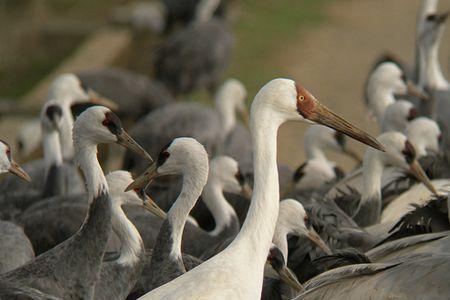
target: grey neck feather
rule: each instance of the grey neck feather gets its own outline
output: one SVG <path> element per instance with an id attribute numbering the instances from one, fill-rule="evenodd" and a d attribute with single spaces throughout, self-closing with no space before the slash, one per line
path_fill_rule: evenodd
<path id="1" fill-rule="evenodd" d="M 200 196 L 203 188 L 206 184 L 208 173 L 208 167 L 196 165 L 195 167 L 183 174 L 183 187 L 176 201 L 167 214 L 167 219 L 171 227 L 173 245 L 172 243 L 171 256 L 174 257 L 181 257 L 181 249 L 182 235 L 188 215 L 191 210 Z"/>
<path id="2" fill-rule="evenodd" d="M 231 222 L 239 222 L 235 211 L 231 205 L 228 202 L 224 196 L 222 187 L 216 182 L 213 180 L 208 180 L 208 181 L 203 191 L 202 196 L 203 201 L 211 212 L 215 221 L 216 227 L 210 233 L 211 235 L 216 236 L 220 234 L 224 230 L 228 227 L 232 225 Z"/>

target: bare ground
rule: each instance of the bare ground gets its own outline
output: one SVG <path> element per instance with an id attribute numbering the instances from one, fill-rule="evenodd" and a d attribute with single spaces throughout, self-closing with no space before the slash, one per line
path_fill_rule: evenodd
<path id="1" fill-rule="evenodd" d="M 340 0 L 331 2 L 326 8 L 327 17 L 325 22 L 313 28 L 300 29 L 297 36 L 289 43 L 279 48 L 283 49 L 274 56 L 280 67 L 279 73 L 294 79 L 311 91 L 317 98 L 339 114 L 374 135 L 378 134 L 377 124 L 369 118 L 362 99 L 364 82 L 372 64 L 379 54 L 387 50 L 397 54 L 409 63 L 413 63 L 414 51 L 415 23 L 416 16 L 421 0 Z M 303 133 L 307 126 L 303 124 L 291 123 L 283 126 L 279 134 L 279 162 L 292 166 L 297 165 L 305 159 L 303 150 L 302 139 Z M 444 70 L 448 71 L 450 48 L 450 33 L 447 29 L 441 49 L 441 60 Z M 352 162 L 340 156 L 330 156 L 347 169 L 352 166 Z M 441 1 L 440 10 L 446 10 L 450 9 L 450 3 L 446 1 Z M 364 146 L 352 141 L 352 146 L 363 152 Z"/>

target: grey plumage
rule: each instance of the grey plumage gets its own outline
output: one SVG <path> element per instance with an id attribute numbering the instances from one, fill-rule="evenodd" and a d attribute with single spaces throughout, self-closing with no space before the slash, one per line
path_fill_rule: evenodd
<path id="1" fill-rule="evenodd" d="M 28 238 L 25 234 L 22 228 L 18 226 L 13 223 L 5 221 L 0 221 L 0 274 L 10 271 L 19 267 L 23 265 L 34 258 L 34 253 L 33 248 Z"/>
<path id="2" fill-rule="evenodd" d="M 137 142 L 141 144 L 152 157 L 157 157 L 161 149 L 175 138 L 185 136 L 194 138 L 204 145 L 210 156 L 214 155 L 217 151 L 221 142 L 221 124 L 217 114 L 214 110 L 196 103 L 177 103 L 162 107 L 151 112 L 134 126 L 131 133 Z M 124 161 L 123 169 L 132 170 L 139 172 L 144 170 L 147 166 L 143 160 L 129 151 L 127 151 Z"/>
<path id="3" fill-rule="evenodd" d="M 169 89 L 175 95 L 188 93 L 198 89 L 206 88 L 212 91 L 216 88 L 219 81 L 224 72 L 229 66 L 231 59 L 231 54 L 234 42 L 233 37 L 227 24 L 223 21 L 213 17 L 211 20 L 203 22 L 195 22 L 187 27 L 176 32 L 171 36 L 167 40 L 158 52 L 158 56 L 155 63 L 156 74 L 156 78 L 164 83 Z"/>
<path id="4" fill-rule="evenodd" d="M 90 206 L 88 216 L 82 227 L 74 236 L 50 250 L 40 255 L 30 262 L 19 268 L 0 276 L 0 282 L 5 282 L 18 287 L 27 287 L 34 288 L 46 293 L 67 299 L 90 299 L 94 294 L 94 286 L 99 276 L 101 263 L 111 227 L 111 204 L 108 194 L 103 193 L 93 200 Z"/>
<path id="5" fill-rule="evenodd" d="M 110 68 L 106 69 L 84 71 L 77 74 L 82 83 L 109 98 L 115 100 L 121 109 L 117 112 L 120 117 L 136 120 L 151 111 L 164 105 L 174 102 L 174 99 L 165 86 L 161 83 L 155 80 L 149 80 L 146 76 L 121 69 Z"/>

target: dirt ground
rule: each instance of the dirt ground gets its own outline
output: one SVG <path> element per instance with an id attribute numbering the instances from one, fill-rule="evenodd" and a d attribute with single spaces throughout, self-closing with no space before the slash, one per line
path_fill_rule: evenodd
<path id="1" fill-rule="evenodd" d="M 327 20 L 314 28 L 299 29 L 298 37 L 294 37 L 290 43 L 282 47 L 283 51 L 276 54 L 282 73 L 296 80 L 312 92 L 317 98 L 339 114 L 374 135 L 378 134 L 377 124 L 369 119 L 367 112 L 363 103 L 363 85 L 369 70 L 372 64 L 379 54 L 387 50 L 397 54 L 409 63 L 413 63 L 414 51 L 415 23 L 417 12 L 420 6 L 421 0 L 341 0 L 331 2 L 326 7 Z M 279 132 L 279 161 L 292 166 L 301 163 L 304 159 L 302 135 L 307 126 L 303 124 L 285 124 Z M 440 56 L 443 69 L 447 75 L 450 56 L 450 33 L 448 27 L 441 47 Z M 331 156 L 331 158 L 348 169 L 352 166 L 352 162 L 340 156 Z M 442 0 L 438 9 L 442 11 L 450 9 L 450 2 Z M 353 141 L 352 146 L 358 149 L 360 153 L 364 152 L 364 147 Z"/>

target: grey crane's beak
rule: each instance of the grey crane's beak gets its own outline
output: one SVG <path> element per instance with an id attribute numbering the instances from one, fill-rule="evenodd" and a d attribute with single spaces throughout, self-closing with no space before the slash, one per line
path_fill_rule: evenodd
<path id="1" fill-rule="evenodd" d="M 334 129 L 367 145 L 384 152 L 385 150 L 383 146 L 374 138 L 364 131 L 351 124 L 336 114 L 316 99 L 310 93 L 303 89 L 301 92 L 307 92 L 308 97 L 297 101 L 297 111 L 306 119 L 321 124 Z"/>
<path id="2" fill-rule="evenodd" d="M 249 119 L 249 115 L 248 111 L 246 107 L 242 108 L 244 109 L 239 110 L 239 113 L 241 117 L 243 123 L 245 127 L 250 128 Z"/>
<path id="3" fill-rule="evenodd" d="M 13 160 L 11 160 L 9 171 L 19 177 L 28 182 L 31 182 L 31 177 L 21 168 L 19 164 L 18 164 Z"/>
<path id="4" fill-rule="evenodd" d="M 156 162 L 155 162 L 150 165 L 150 166 L 144 173 L 139 176 L 127 187 L 125 191 L 128 191 L 134 189 L 138 189 L 144 187 L 155 178 L 159 176 L 160 175 L 157 171 L 158 166 L 157 166 Z"/>
<path id="5" fill-rule="evenodd" d="M 144 208 L 158 217 L 162 218 L 160 219 L 165 219 L 166 217 L 166 213 L 155 203 L 153 199 L 152 199 L 147 195 L 145 195 L 145 200 L 144 198 L 143 204 Z"/>
<path id="6" fill-rule="evenodd" d="M 361 163 L 362 163 L 362 158 L 359 153 L 358 153 L 354 150 L 347 147 L 346 146 L 343 150 L 343 153 L 347 155 L 356 161 L 356 162 Z"/>
<path id="7" fill-rule="evenodd" d="M 437 23 L 440 24 L 446 21 L 450 13 L 450 11 L 447 11 L 443 13 L 439 15 L 438 14 Z"/>
<path id="8" fill-rule="evenodd" d="M 420 90 L 412 81 L 408 79 L 406 83 L 407 87 L 407 93 L 412 96 L 418 97 L 420 100 L 424 101 L 428 101 L 430 98 L 430 96 Z"/>
<path id="9" fill-rule="evenodd" d="M 306 235 L 308 239 L 318 247 L 324 251 L 327 255 L 331 255 L 333 254 L 329 247 L 328 246 L 315 231 L 311 226 L 311 229 L 307 230 L 307 234 Z"/>
<path id="10" fill-rule="evenodd" d="M 439 196 L 439 195 L 435 188 L 429 179 L 420 165 L 417 160 L 414 160 L 410 165 L 409 170 L 415 177 L 427 187 L 429 191 L 433 193 L 435 195 Z"/>
<path id="11" fill-rule="evenodd" d="M 115 111 L 117 111 L 119 109 L 119 105 L 114 101 L 103 96 L 91 89 L 88 89 L 89 102 L 93 104 L 95 104 L 107 107 L 112 110 Z"/>
<path id="12" fill-rule="evenodd" d="M 241 195 L 247 199 L 251 199 L 252 195 L 252 189 L 248 183 L 244 183 L 241 187 Z"/>
<path id="13" fill-rule="evenodd" d="M 149 154 L 124 130 L 121 131 L 121 132 L 117 134 L 117 143 L 134 152 L 150 162 L 153 162 L 153 160 Z"/>
<path id="14" fill-rule="evenodd" d="M 292 288 L 298 292 L 300 292 L 304 290 L 304 288 L 300 282 L 298 280 L 296 276 L 287 266 L 284 266 L 278 271 L 277 272 L 281 280 Z"/>

